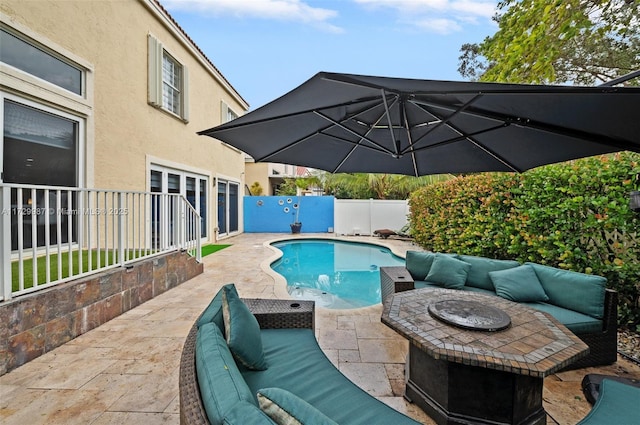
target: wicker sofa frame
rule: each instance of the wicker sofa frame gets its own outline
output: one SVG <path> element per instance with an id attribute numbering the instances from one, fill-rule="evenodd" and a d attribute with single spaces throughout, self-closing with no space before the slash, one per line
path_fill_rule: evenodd
<path id="1" fill-rule="evenodd" d="M 261 329 L 304 328 L 314 329 L 315 305 L 314 301 L 299 301 L 264 299 L 243 299 L 258 321 Z M 179 378 L 180 420 L 181 425 L 210 425 L 202 401 L 196 373 L 195 360 L 195 348 L 197 331 L 199 331 L 195 322 L 190 331 L 184 344 L 180 363 Z"/>
<path id="2" fill-rule="evenodd" d="M 617 332 L 618 328 L 617 317 L 618 294 L 616 290 L 606 289 L 605 296 L 603 322 L 603 329 L 599 332 L 577 335 L 583 342 L 589 346 L 589 354 L 568 366 L 565 370 L 612 364 L 617 361 Z M 414 289 L 414 282 L 408 270 L 403 267 L 380 267 L 381 285 L 381 289 L 383 300 L 388 296 L 394 293 Z"/>

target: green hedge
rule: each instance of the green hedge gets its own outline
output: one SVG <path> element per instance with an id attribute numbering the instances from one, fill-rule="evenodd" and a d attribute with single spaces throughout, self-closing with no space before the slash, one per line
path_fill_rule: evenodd
<path id="1" fill-rule="evenodd" d="M 523 261 L 530 261 L 575 271 L 606 276 L 609 287 L 618 290 L 620 299 L 619 317 L 621 325 L 640 330 L 640 215 L 629 208 L 629 192 L 640 188 L 640 154 L 627 152 L 541 167 L 521 174 L 490 173 L 467 176 L 427 186 L 412 193 L 410 200 L 412 230 L 416 241 L 426 249 Z"/>

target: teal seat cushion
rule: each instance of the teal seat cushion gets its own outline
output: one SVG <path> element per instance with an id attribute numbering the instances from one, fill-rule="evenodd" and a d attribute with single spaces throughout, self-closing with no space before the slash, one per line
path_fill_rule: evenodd
<path id="1" fill-rule="evenodd" d="M 493 291 L 494 287 L 488 273 L 493 271 L 497 271 L 514 268 L 520 266 L 519 262 L 512 260 L 500 260 L 468 255 L 458 255 L 459 259 L 468 263 L 471 264 L 471 268 L 469 269 L 465 286 L 469 286 Z"/>
<path id="2" fill-rule="evenodd" d="M 409 272 L 415 281 L 424 281 L 430 269 L 435 256 L 435 254 L 431 252 L 425 252 L 408 250 L 406 253 L 405 258 L 406 267 Z"/>
<path id="3" fill-rule="evenodd" d="M 254 425 L 277 425 L 271 418 L 258 407 L 245 401 L 240 401 L 233 406 L 231 410 L 227 413 L 222 422 L 223 425 L 245 425 L 249 424 Z"/>
<path id="4" fill-rule="evenodd" d="M 414 288 L 416 289 L 428 287 L 441 288 L 442 288 L 442 284 L 436 283 L 437 282 L 419 281 L 415 281 L 414 284 Z"/>
<path id="5" fill-rule="evenodd" d="M 603 379 L 600 385 L 599 392 L 599 396 L 590 412 L 578 425 L 607 425 L 611 424 L 624 425 L 631 425 L 639 423 L 640 416 L 638 404 L 640 400 L 640 388 L 629 385 L 608 379 Z"/>
<path id="6" fill-rule="evenodd" d="M 494 290 L 489 290 L 466 285 L 461 289 L 464 291 L 474 292 L 483 294 L 496 296 L 497 295 Z"/>
<path id="7" fill-rule="evenodd" d="M 214 297 L 208 306 L 203 312 L 197 321 L 197 327 L 200 328 L 204 324 L 212 322 L 216 323 L 221 330 L 224 330 L 223 314 L 222 309 L 222 298 L 223 290 L 222 287 Z M 237 292 L 234 284 L 232 283 L 224 286 L 224 288 L 228 288 L 228 290 L 235 292 L 237 296 Z"/>
<path id="8" fill-rule="evenodd" d="M 267 364 L 264 358 L 260 328 L 256 318 L 251 312 L 243 301 L 239 297 L 235 290 L 226 286 L 222 288 L 223 293 L 222 298 L 222 306 L 226 340 L 230 350 L 238 361 L 246 367 L 251 369 L 262 370 L 267 369 Z"/>
<path id="9" fill-rule="evenodd" d="M 441 283 L 445 288 L 452 289 L 461 289 L 465 284 L 468 272 L 471 266 L 470 264 L 446 254 L 437 253 L 425 280 L 427 281 Z"/>
<path id="10" fill-rule="evenodd" d="M 585 314 L 593 317 L 597 319 L 602 319 L 604 314 L 604 304 L 605 296 L 606 278 L 599 276 L 591 275 L 559 269 L 534 263 L 525 263 L 532 266 L 545 292 L 549 298 L 549 303 Z"/>
<path id="11" fill-rule="evenodd" d="M 219 328 L 213 323 L 207 323 L 199 328 L 196 338 L 195 355 L 196 370 L 202 400 L 209 422 L 214 425 L 221 424 L 224 418 L 232 409 L 236 403 L 243 400 L 257 405 L 254 397 L 238 369 Z"/>
<path id="12" fill-rule="evenodd" d="M 269 367 L 263 371 L 255 371 L 239 367 L 247 384 L 254 394 L 260 389 L 274 387 L 289 391 L 313 406 L 332 420 L 340 424 L 360 425 L 381 424 L 419 424 L 413 420 L 382 403 L 354 384 L 339 371 L 324 354 L 318 345 L 312 329 L 262 329 L 263 348 Z"/>
<path id="13" fill-rule="evenodd" d="M 311 405 L 294 394 L 279 388 L 266 388 L 257 391 L 257 396 L 260 409 L 264 412 L 275 422 L 279 425 L 301 424 L 326 425 L 339 425 Z"/>
<path id="14" fill-rule="evenodd" d="M 550 300 L 540 283 L 534 270 L 530 265 L 523 265 L 518 267 L 497 271 L 492 271 L 488 273 L 490 278 L 494 285 L 496 294 L 501 297 L 516 302 L 542 302 Z"/>
<path id="15" fill-rule="evenodd" d="M 535 309 L 549 314 L 565 326 L 572 332 L 577 335 L 601 332 L 603 328 L 603 320 L 597 319 L 585 314 L 547 303 L 535 302 L 531 303 L 523 303 L 523 304 Z"/>

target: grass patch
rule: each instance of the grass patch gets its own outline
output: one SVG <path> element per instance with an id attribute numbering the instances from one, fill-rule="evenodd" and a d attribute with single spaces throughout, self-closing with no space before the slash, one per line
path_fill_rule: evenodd
<path id="1" fill-rule="evenodd" d="M 98 268 L 98 257 L 100 262 L 100 266 L 103 267 L 107 264 L 112 265 L 117 257 L 112 250 L 83 250 L 79 252 L 76 250 L 71 252 L 73 265 L 72 274 L 69 270 L 69 252 L 63 252 L 61 255 L 61 278 L 63 279 L 73 275 L 79 274 L 79 255 L 82 265 L 82 271 L 85 272 L 89 271 L 89 258 L 91 258 L 91 266 L 93 271 Z M 24 289 L 33 287 L 33 258 L 23 260 Z M 46 274 L 47 256 L 41 256 L 36 258 L 36 265 L 38 276 L 38 284 L 44 284 L 46 279 Z M 49 256 L 50 280 L 58 280 L 58 254 L 56 253 Z M 12 261 L 12 291 L 18 291 L 19 279 L 19 265 L 18 261 Z M 138 252 L 128 252 L 128 261 L 138 257 Z"/>
<path id="2" fill-rule="evenodd" d="M 202 257 L 213 253 L 228 247 L 232 245 L 228 244 L 209 244 L 201 247 L 201 253 Z"/>

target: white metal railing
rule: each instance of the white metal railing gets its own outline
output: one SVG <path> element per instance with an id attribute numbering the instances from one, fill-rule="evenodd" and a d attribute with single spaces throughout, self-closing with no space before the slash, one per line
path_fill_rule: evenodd
<path id="1" fill-rule="evenodd" d="M 201 261 L 201 218 L 184 196 L 174 194 L 32 185 L 0 184 L 0 277 L 2 281 L 0 288 L 0 301 L 111 268 L 123 267 L 132 262 L 174 250 L 184 250 Z"/>

